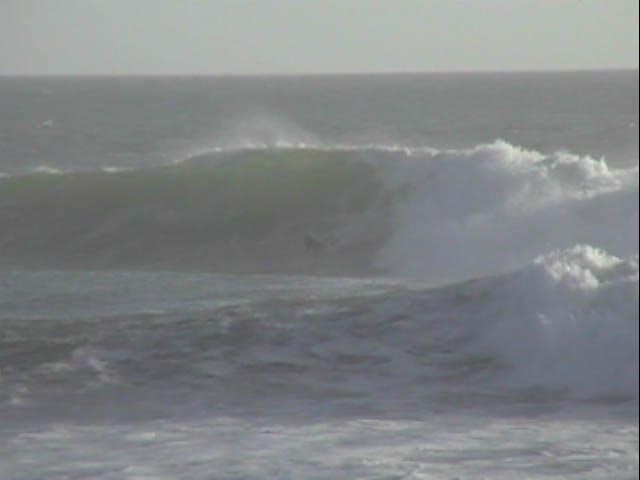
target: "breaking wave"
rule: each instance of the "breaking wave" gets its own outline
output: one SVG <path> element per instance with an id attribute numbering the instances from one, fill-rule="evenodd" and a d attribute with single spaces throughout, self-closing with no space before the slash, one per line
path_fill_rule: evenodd
<path id="1" fill-rule="evenodd" d="M 622 259 L 594 248 L 582 245 L 545 255 L 513 273 L 431 289 L 414 284 L 336 278 L 186 274 L 169 282 L 150 273 L 115 274 L 74 274 L 61 283 L 54 273 L 17 274 L 9 284 L 18 291 L 28 284 L 29 308 L 43 294 L 50 313 L 41 319 L 22 319 L 16 308 L 15 319 L 4 319 L 7 335 L 0 340 L 3 362 L 0 404 L 12 409 L 15 418 L 40 412 L 50 418 L 71 414 L 79 418 L 130 416 L 141 418 L 209 414 L 213 410 L 227 414 L 384 415 L 419 413 L 431 408 L 516 408 L 566 399 L 637 406 L 638 392 L 638 256 Z M 70 279 L 83 287 L 94 313 L 72 316 L 73 304 L 55 317 L 56 304 L 51 302 L 51 285 L 77 290 Z M 171 303 L 174 311 L 141 313 L 136 299 L 155 306 Z M 221 292 L 225 302 L 216 303 L 216 292 Z M 113 317 L 112 306 L 120 310 Z"/>
<path id="2" fill-rule="evenodd" d="M 625 258 L 638 252 L 638 168 L 611 170 L 604 161 L 560 152 L 548 155 L 499 142 L 466 150 L 412 149 L 385 145 L 320 147 L 308 145 L 255 145 L 240 149 L 219 149 L 164 166 L 138 169 L 85 172 L 50 172 L 42 168 L 33 174 L 0 178 L 0 264 L 7 268 L 120 269 L 191 270 L 227 272 L 270 272 L 409 275 L 440 283 L 512 270 L 545 253 L 584 242 Z M 312 238 L 312 248 L 305 244 L 304 238 Z"/>

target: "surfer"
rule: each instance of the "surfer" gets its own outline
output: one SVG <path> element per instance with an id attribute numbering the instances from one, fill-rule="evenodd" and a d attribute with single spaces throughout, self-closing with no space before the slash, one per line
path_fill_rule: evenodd
<path id="1" fill-rule="evenodd" d="M 309 233 L 306 233 L 303 239 L 305 251 L 312 254 L 318 254 L 324 251 L 328 244 L 328 240 L 322 240 L 315 237 Z"/>

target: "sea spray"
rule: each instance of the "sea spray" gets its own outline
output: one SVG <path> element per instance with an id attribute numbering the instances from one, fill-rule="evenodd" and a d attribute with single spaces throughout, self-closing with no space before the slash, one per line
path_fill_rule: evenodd
<path id="1" fill-rule="evenodd" d="M 638 253 L 638 168 L 611 170 L 604 161 L 563 153 L 548 155 L 522 149 L 502 141 L 465 150 L 434 151 L 409 157 L 406 162 L 396 162 L 390 172 L 394 183 L 405 188 L 408 197 L 394 209 L 392 234 L 375 259 L 382 268 L 397 275 L 410 275 L 437 283 L 441 283 L 512 270 L 555 248 L 567 248 L 577 243 L 590 243 L 622 257 Z"/>

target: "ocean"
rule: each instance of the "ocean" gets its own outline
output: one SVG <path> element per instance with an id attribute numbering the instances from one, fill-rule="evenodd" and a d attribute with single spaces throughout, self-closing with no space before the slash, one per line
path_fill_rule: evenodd
<path id="1" fill-rule="evenodd" d="M 638 71 L 603 72 L 247 77 L 0 77 L 0 479 L 20 480 L 487 479 L 637 479 L 639 474 L 638 257 Z"/>

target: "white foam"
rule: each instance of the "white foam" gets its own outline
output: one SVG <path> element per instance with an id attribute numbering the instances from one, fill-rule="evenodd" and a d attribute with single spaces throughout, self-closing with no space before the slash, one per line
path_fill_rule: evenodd
<path id="1" fill-rule="evenodd" d="M 34 168 L 32 171 L 37 174 L 39 174 L 60 175 L 64 173 L 63 171 L 57 168 L 52 167 L 44 165 L 40 165 L 40 166 Z"/>
<path id="2" fill-rule="evenodd" d="M 99 170 L 105 173 L 114 173 L 112 174 L 130 171 L 132 171 L 132 168 L 125 167 L 111 166 L 104 166 Z"/>
<path id="3" fill-rule="evenodd" d="M 423 151 L 394 164 L 388 169 L 387 180 L 391 188 L 409 190 L 408 198 L 396 209 L 393 221 L 393 235 L 376 260 L 378 265 L 395 274 L 416 276 L 437 283 L 443 283 L 508 271 L 521 267 L 537 256 L 558 248 L 567 248 L 578 243 L 587 243 L 624 257 L 638 253 L 638 167 L 616 171 L 609 168 L 604 160 L 577 156 L 561 152 L 549 155 L 523 149 L 501 141 L 467 150 Z"/>
<path id="4" fill-rule="evenodd" d="M 232 418 L 217 415 L 190 421 L 176 419 L 147 423 L 78 425 L 45 425 L 38 434 L 21 432 L 7 439 L 0 471 L 4 478 L 33 478 L 34 465 L 39 471 L 60 474 L 49 478 L 117 478 L 159 480 L 180 478 L 199 479 L 303 479 L 400 478 L 414 480 L 475 479 L 510 480 L 517 478 L 560 478 L 569 480 L 634 478 L 638 475 L 637 424 L 628 427 L 611 421 L 595 420 L 557 419 L 548 417 L 522 418 L 473 417 L 462 415 L 436 415 L 419 420 L 401 419 L 387 420 L 350 418 L 334 420 L 299 422 L 280 422 L 270 419 Z M 145 438 L 151 426 L 156 440 Z"/>
<path id="5" fill-rule="evenodd" d="M 563 251 L 556 251 L 535 260 L 531 265 L 505 278 L 505 282 L 493 290 L 492 303 L 477 315 L 490 320 L 479 344 L 482 350 L 505 360 L 512 369 L 507 381 L 518 386 L 540 386 L 558 388 L 582 395 L 638 395 L 638 256 L 623 260 L 591 247 L 582 245 Z"/>

